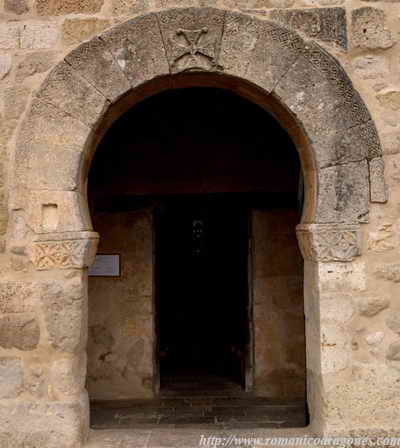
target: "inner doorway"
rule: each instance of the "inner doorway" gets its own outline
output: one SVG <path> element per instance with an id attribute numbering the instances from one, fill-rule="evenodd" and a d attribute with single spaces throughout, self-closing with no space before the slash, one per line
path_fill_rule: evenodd
<path id="1" fill-rule="evenodd" d="M 120 275 L 116 277 L 89 277 L 88 390 L 92 405 L 92 425 L 97 428 L 132 427 L 155 425 L 210 425 L 214 427 L 265 427 L 300 426 L 305 424 L 305 347 L 302 258 L 297 245 L 295 226 L 300 221 L 301 199 L 300 162 L 290 137 L 274 118 L 258 105 L 228 90 L 206 87 L 195 87 L 165 91 L 143 100 L 114 123 L 97 149 L 91 168 L 88 187 L 94 229 L 100 233 L 99 254 L 116 254 L 120 260 Z"/>
<path id="2" fill-rule="evenodd" d="M 220 390 L 250 389 L 252 384 L 249 290 L 248 278 L 249 224 L 248 210 L 227 195 L 202 195 L 195 197 L 178 197 L 165 203 L 156 209 L 156 275 L 155 280 L 157 309 L 160 386 L 162 393 L 190 393 L 194 390 Z"/>

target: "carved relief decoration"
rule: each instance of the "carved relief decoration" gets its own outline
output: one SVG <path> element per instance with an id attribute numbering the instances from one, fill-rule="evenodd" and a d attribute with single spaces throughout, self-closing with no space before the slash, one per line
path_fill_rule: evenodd
<path id="1" fill-rule="evenodd" d="M 174 71 L 206 70 L 210 70 L 216 67 L 216 40 L 209 37 L 209 30 L 206 26 L 202 28 L 195 30 L 178 29 L 176 32 L 176 38 L 172 40 L 171 45 L 173 56 L 173 64 Z"/>
<path id="2" fill-rule="evenodd" d="M 312 224 L 308 225 L 299 225 L 296 230 L 300 248 L 303 255 L 304 259 L 314 261 L 326 262 L 339 261 L 351 261 L 361 254 L 361 233 L 359 225 L 337 225 Z"/>
<path id="3" fill-rule="evenodd" d="M 89 266 L 95 256 L 98 239 L 82 239 L 80 240 L 53 241 L 35 242 L 32 249 L 32 262 L 37 270 L 59 269 L 80 268 Z"/>

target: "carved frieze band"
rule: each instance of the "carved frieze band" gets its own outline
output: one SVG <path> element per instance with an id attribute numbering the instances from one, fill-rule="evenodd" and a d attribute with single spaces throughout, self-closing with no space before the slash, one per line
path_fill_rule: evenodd
<path id="1" fill-rule="evenodd" d="M 31 259 L 33 264 L 37 270 L 65 269 L 76 268 L 83 268 L 91 265 L 96 254 L 98 242 L 98 234 L 91 232 L 85 232 L 86 234 L 80 238 L 68 239 L 67 235 L 63 240 L 60 234 L 56 240 L 34 241 L 31 252 Z"/>
<path id="2" fill-rule="evenodd" d="M 304 259 L 313 261 L 326 262 L 339 261 L 343 262 L 350 261 L 361 254 L 362 235 L 359 225 L 329 224 L 307 224 L 297 226 L 296 232 L 302 254 Z"/>

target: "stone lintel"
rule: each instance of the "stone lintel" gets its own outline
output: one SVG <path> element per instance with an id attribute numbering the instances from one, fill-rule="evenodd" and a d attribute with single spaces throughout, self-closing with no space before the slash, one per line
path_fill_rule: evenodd
<path id="1" fill-rule="evenodd" d="M 344 262 L 350 262 L 356 257 L 361 255 L 361 232 L 360 225 L 354 224 L 301 224 L 297 226 L 296 231 L 299 244 L 304 259 L 317 262 L 331 262 L 335 261 Z"/>

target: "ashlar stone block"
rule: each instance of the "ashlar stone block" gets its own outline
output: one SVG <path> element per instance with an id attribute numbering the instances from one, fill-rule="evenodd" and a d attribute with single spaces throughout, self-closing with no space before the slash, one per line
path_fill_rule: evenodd
<path id="1" fill-rule="evenodd" d="M 349 223 L 368 222 L 369 208 L 369 177 L 367 161 L 344 164 L 322 169 L 318 174 L 319 190 L 318 203 L 317 205 L 318 213 L 315 220 L 319 223 Z"/>
<path id="2" fill-rule="evenodd" d="M 101 9 L 105 1 L 103 0 L 36 0 L 36 9 L 39 15 L 46 16 L 50 16 L 68 14 L 91 14 L 98 13 Z"/>
<path id="3" fill-rule="evenodd" d="M 333 44 L 343 49 L 347 49 L 347 28 L 346 13 L 344 8 L 337 7 L 333 8 L 314 8 L 304 9 L 276 10 L 271 13 L 270 18 L 285 25 L 291 29 L 298 31 L 313 39 L 320 40 L 329 44 Z"/>
<path id="4" fill-rule="evenodd" d="M 19 181 L 34 189 L 63 190 L 75 190 L 80 188 L 80 168 L 83 155 L 82 151 L 91 134 L 91 130 L 87 125 L 68 114 L 48 103 L 35 99 L 25 120 L 17 144 L 17 150 L 16 159 L 20 177 Z"/>
<path id="5" fill-rule="evenodd" d="M 367 49 L 386 49 L 392 47 L 395 42 L 392 37 L 391 32 L 386 27 L 386 13 L 381 9 L 368 6 L 354 9 L 352 13 L 352 45 L 355 47 Z"/>
<path id="6" fill-rule="evenodd" d="M 18 358 L 0 357 L 0 399 L 9 398 L 17 398 L 22 391 L 23 385 L 23 369 L 21 359 Z"/>
<path id="7" fill-rule="evenodd" d="M 43 310 L 50 343 L 56 350 L 69 353 L 75 352 L 83 347 L 86 341 L 87 326 L 86 293 L 84 290 L 83 283 L 78 280 L 67 285 L 63 285 L 54 281 L 43 285 L 41 297 Z"/>
<path id="8" fill-rule="evenodd" d="M 165 52 L 157 17 L 154 13 L 125 22 L 117 27 L 101 35 L 101 39 L 106 43 L 107 47 L 113 55 L 119 66 L 129 81 L 132 87 L 135 87 L 146 81 L 150 80 L 157 76 L 169 74 L 169 67 Z"/>
<path id="9" fill-rule="evenodd" d="M 388 198 L 388 189 L 385 181 L 384 166 L 384 162 L 383 158 L 379 157 L 373 159 L 369 161 L 370 192 L 371 198 L 371 202 L 379 203 L 383 203 L 387 202 Z"/>
<path id="10" fill-rule="evenodd" d="M 0 283 L 0 313 L 19 313 L 28 312 L 33 310 L 33 304 L 32 297 L 34 293 L 35 286 L 30 282 L 7 281 Z"/>
<path id="11" fill-rule="evenodd" d="M 25 313 L 21 314 L 7 315 L 1 318 L 0 319 L 0 347 L 6 349 L 15 348 L 22 351 L 29 351 L 33 350 L 38 346 L 40 338 L 40 329 L 37 320 L 30 315 Z"/>
<path id="12" fill-rule="evenodd" d="M 115 60 L 108 48 L 106 42 L 98 38 L 93 39 L 84 43 L 67 55 L 66 60 L 77 72 L 104 95 L 108 99 L 112 102 L 116 100 L 130 89 L 130 85 L 123 73 L 120 67 Z"/>
<path id="13" fill-rule="evenodd" d="M 218 62 L 225 14 L 223 11 L 210 8 L 189 8 L 185 9 L 172 9 L 159 13 L 159 20 L 171 72 L 176 73 L 187 71 L 196 70 L 214 71 L 219 69 Z"/>
<path id="14" fill-rule="evenodd" d="M 379 142 L 373 128 L 371 117 L 359 94 L 355 90 L 350 80 L 342 68 L 335 59 L 315 43 L 307 45 L 306 49 L 275 87 L 273 93 L 279 101 L 286 105 L 304 127 L 309 138 L 316 150 L 315 156 L 317 166 L 322 167 L 342 163 L 361 161 L 374 151 Z"/>
<path id="15" fill-rule="evenodd" d="M 72 67 L 64 61 L 63 61 L 52 70 L 42 85 L 36 96 L 44 102 L 50 103 L 89 126 L 93 126 L 104 114 L 109 103 L 105 97 L 82 77 L 78 76 Z"/>

